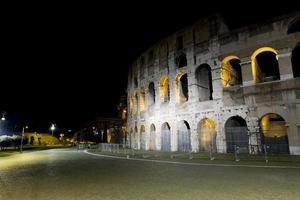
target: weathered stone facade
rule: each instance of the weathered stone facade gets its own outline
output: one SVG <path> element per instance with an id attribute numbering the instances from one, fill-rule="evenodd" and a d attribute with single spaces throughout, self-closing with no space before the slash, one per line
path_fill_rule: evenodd
<path id="1" fill-rule="evenodd" d="M 128 144 L 133 148 L 151 150 L 180 151 L 207 151 L 209 148 L 221 153 L 231 152 L 234 146 L 238 146 L 250 153 L 263 152 L 263 144 L 267 143 L 268 133 L 273 141 L 267 145 L 272 145 L 276 139 L 281 138 L 283 131 L 287 132 L 288 153 L 300 155 L 300 107 L 299 46 L 300 42 L 299 21 L 299 11 L 273 19 L 268 22 L 233 30 L 228 29 L 221 15 L 213 15 L 177 32 L 154 45 L 136 59 L 129 71 L 128 80 L 128 114 L 127 125 L 129 133 Z M 240 135 L 238 140 L 234 134 L 237 129 Z M 241 140 L 246 140 L 246 144 L 242 144 Z"/>

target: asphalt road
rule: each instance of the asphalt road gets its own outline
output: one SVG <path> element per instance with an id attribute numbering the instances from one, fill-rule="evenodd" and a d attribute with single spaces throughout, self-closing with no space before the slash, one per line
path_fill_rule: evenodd
<path id="1" fill-rule="evenodd" d="M 57 149 L 26 153 L 9 157 L 0 158 L 0 199 L 3 200 L 74 200 L 92 200 L 96 199 L 133 200 L 184 199 L 196 200 L 215 199 L 247 199 L 251 200 L 268 199 L 295 199 L 300 200 L 300 169 L 260 168 L 234 167 L 210 166 L 194 166 L 175 164 L 147 162 L 131 160 L 125 160 L 99 157 L 87 154 L 81 151 L 66 149 Z"/>

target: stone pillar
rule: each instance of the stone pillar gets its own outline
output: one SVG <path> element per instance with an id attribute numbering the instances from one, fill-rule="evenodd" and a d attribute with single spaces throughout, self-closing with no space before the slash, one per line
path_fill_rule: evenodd
<path id="1" fill-rule="evenodd" d="M 283 80 L 293 78 L 293 73 L 291 59 L 291 51 L 293 51 L 289 48 L 284 48 L 286 49 L 280 49 L 278 52 L 278 60 L 280 75 L 280 79 Z"/>
<path id="2" fill-rule="evenodd" d="M 241 61 L 240 65 L 241 63 L 242 74 L 243 84 L 244 86 L 251 85 L 254 83 L 253 78 L 252 72 L 252 68 L 251 61 L 250 62 L 249 58 L 244 58 L 242 59 L 241 60 Z"/>

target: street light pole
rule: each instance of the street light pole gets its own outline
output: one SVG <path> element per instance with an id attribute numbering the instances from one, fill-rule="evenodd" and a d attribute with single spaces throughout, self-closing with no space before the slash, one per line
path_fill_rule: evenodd
<path id="1" fill-rule="evenodd" d="M 23 149 L 23 141 L 25 129 L 29 128 L 27 127 L 29 126 L 23 126 L 22 129 L 21 143 L 20 148 L 20 153 L 22 153 Z"/>
<path id="2" fill-rule="evenodd" d="M 52 137 L 53 135 L 53 133 L 55 129 L 55 124 L 52 124 L 50 128 L 52 133 Z"/>

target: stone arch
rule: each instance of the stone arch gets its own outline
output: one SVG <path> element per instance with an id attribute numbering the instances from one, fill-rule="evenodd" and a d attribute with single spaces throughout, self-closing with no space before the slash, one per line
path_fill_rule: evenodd
<path id="1" fill-rule="evenodd" d="M 296 33 L 294 32 L 299 32 L 300 30 L 300 17 L 298 17 L 294 19 L 289 23 L 288 27 L 287 34 Z"/>
<path id="2" fill-rule="evenodd" d="M 133 102 L 133 108 L 134 114 L 137 114 L 138 108 L 138 93 L 136 92 L 134 93 Z"/>
<path id="3" fill-rule="evenodd" d="M 245 120 L 242 117 L 238 116 L 232 116 L 226 121 L 225 126 L 225 130 L 226 142 L 227 152 L 230 153 L 234 152 L 238 150 L 243 153 L 248 153 L 249 151 L 249 140 L 247 124 Z"/>
<path id="4" fill-rule="evenodd" d="M 203 101 L 212 100 L 213 98 L 212 93 L 213 95 L 212 78 L 211 69 L 209 65 L 207 64 L 201 64 L 196 70 L 196 74 L 195 72 L 196 78 L 199 97 L 199 101 Z"/>
<path id="5" fill-rule="evenodd" d="M 185 53 L 181 52 L 180 52 L 178 56 L 177 54 L 176 60 L 176 64 L 178 67 L 179 68 L 187 66 L 187 58 Z"/>
<path id="6" fill-rule="evenodd" d="M 199 151 L 216 151 L 216 134 L 215 123 L 212 119 L 205 117 L 207 118 L 203 118 L 198 124 L 197 130 L 198 130 L 199 149 Z"/>
<path id="7" fill-rule="evenodd" d="M 178 151 L 183 152 L 190 152 L 191 150 L 191 137 L 190 124 L 189 126 L 188 122 L 183 120 L 178 123 L 177 130 L 177 139 Z"/>
<path id="8" fill-rule="evenodd" d="M 162 124 L 161 131 L 161 151 L 171 151 L 171 129 L 170 125 L 166 122 Z"/>
<path id="9" fill-rule="evenodd" d="M 134 139 L 133 130 L 134 129 L 130 128 L 129 137 L 129 145 L 132 149 L 133 147 L 133 143 Z"/>
<path id="10" fill-rule="evenodd" d="M 235 86 L 233 85 L 238 85 L 242 84 L 242 72 L 240 63 L 240 59 L 236 56 L 228 56 L 224 58 L 221 63 L 221 71 L 220 76 L 221 74 L 221 80 L 224 87 Z"/>
<path id="11" fill-rule="evenodd" d="M 143 125 L 141 125 L 140 130 L 140 138 L 139 136 L 140 140 L 139 143 L 140 141 L 140 149 L 142 150 L 146 150 L 146 139 L 145 130 L 145 126 Z"/>
<path id="12" fill-rule="evenodd" d="M 151 124 L 150 127 L 150 150 L 156 150 L 156 129 L 154 124 Z"/>
<path id="13" fill-rule="evenodd" d="M 261 143 L 267 148 L 262 148 L 264 149 L 269 153 L 284 153 L 289 154 L 289 146 L 287 130 L 286 123 L 285 119 L 279 115 L 275 113 L 268 113 L 261 117 L 260 122 Z"/>
<path id="14" fill-rule="evenodd" d="M 136 149 L 138 148 L 138 130 L 137 126 L 135 126 L 134 130 L 133 139 L 134 137 L 133 142 L 133 148 Z"/>
<path id="15" fill-rule="evenodd" d="M 176 76 L 176 86 L 177 96 L 179 103 L 182 103 L 188 101 L 189 96 L 188 85 L 188 79 L 187 74 L 188 73 L 180 71 Z"/>
<path id="16" fill-rule="evenodd" d="M 144 86 L 141 86 L 140 93 L 140 110 L 141 112 L 145 111 L 145 90 Z"/>
<path id="17" fill-rule="evenodd" d="M 292 64 L 293 76 L 295 78 L 300 77 L 300 40 L 296 45 L 292 52 L 291 60 Z"/>
<path id="18" fill-rule="evenodd" d="M 277 56 L 278 54 L 276 50 L 270 47 L 263 47 L 258 49 L 253 53 L 251 57 L 252 67 L 252 71 L 253 79 L 255 83 L 267 82 L 276 80 L 280 80 L 280 76 L 278 60 Z"/>
<path id="19" fill-rule="evenodd" d="M 149 96 L 148 100 L 149 106 L 154 105 L 155 103 L 155 85 L 152 81 L 151 83 L 150 81 L 148 89 L 149 92 Z"/>
<path id="20" fill-rule="evenodd" d="M 170 96 L 169 81 L 168 76 L 162 76 L 159 82 L 160 90 L 160 94 L 161 102 L 169 102 L 170 98 Z"/>

